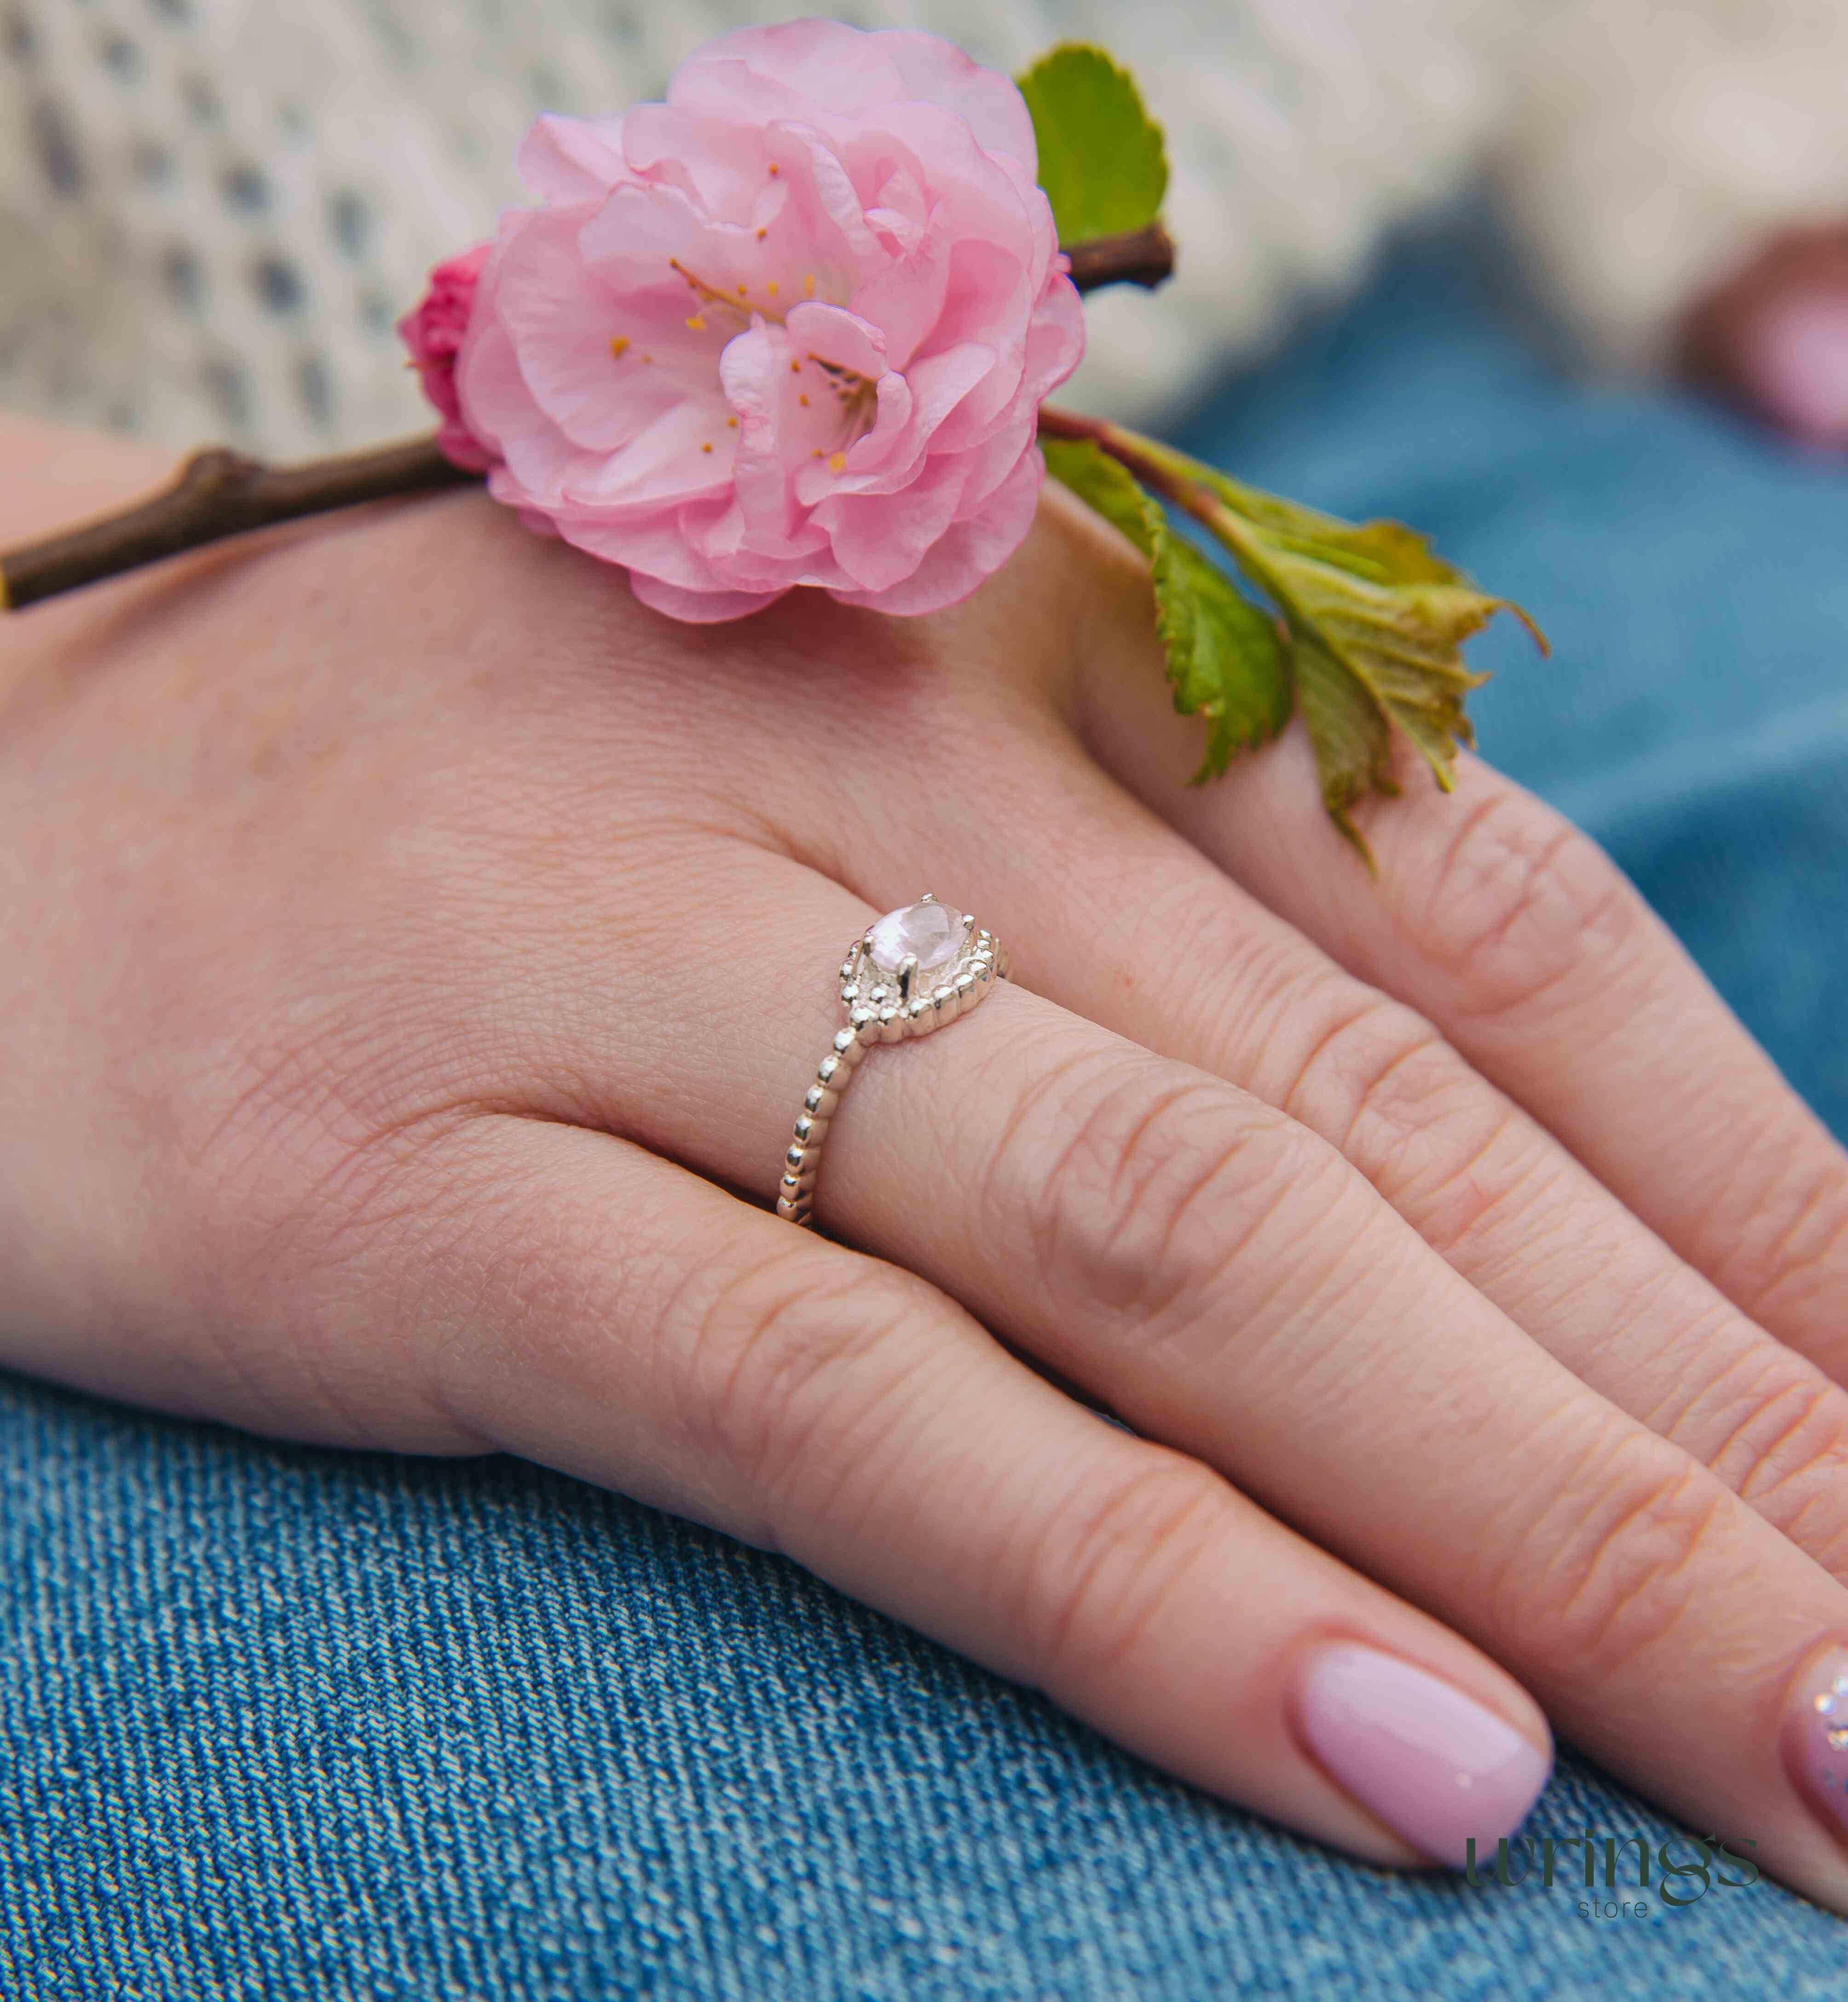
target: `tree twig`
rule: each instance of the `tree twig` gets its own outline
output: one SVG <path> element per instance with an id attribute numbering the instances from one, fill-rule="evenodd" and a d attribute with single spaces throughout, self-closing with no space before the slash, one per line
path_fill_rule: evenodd
<path id="1" fill-rule="evenodd" d="M 426 492 L 479 479 L 452 466 L 439 452 L 434 435 L 291 466 L 274 467 L 220 446 L 202 449 L 188 459 L 172 484 L 143 503 L 68 532 L 0 554 L 0 611 L 13 610 L 155 561 L 260 528 L 364 502 Z M 1066 246 L 1074 282 L 1082 291 L 1116 282 L 1157 285 L 1173 270 L 1173 247 L 1159 222 L 1142 231 Z"/>
<path id="2" fill-rule="evenodd" d="M 1180 455 L 1167 453 L 1156 441 L 1107 420 L 1044 404 L 1039 412 L 1037 429 L 1039 437 L 1090 442 L 1126 467 L 1146 487 L 1212 528 L 1217 526 L 1219 517 L 1226 512 L 1219 497 L 1197 480 L 1186 477 L 1174 462 Z"/>
<path id="3" fill-rule="evenodd" d="M 1175 267 L 1175 245 L 1159 220 L 1138 231 L 1094 239 L 1062 246 L 1070 262 L 1072 281 L 1081 293 L 1116 283 L 1128 283 L 1149 288 L 1156 288 L 1172 275 Z"/>
<path id="4" fill-rule="evenodd" d="M 434 436 L 292 466 L 272 467 L 223 448 L 206 448 L 188 459 L 174 483 L 148 500 L 120 513 L 0 556 L 0 606 L 16 609 L 40 600 L 219 539 L 284 521 L 378 498 L 427 491 L 479 477 L 456 469 L 438 450 Z"/>

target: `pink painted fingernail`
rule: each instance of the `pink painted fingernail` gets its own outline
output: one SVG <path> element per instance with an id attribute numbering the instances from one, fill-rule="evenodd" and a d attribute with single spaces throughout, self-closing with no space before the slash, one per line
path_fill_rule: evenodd
<path id="1" fill-rule="evenodd" d="M 1421 1853 L 1455 1868 L 1463 1868 L 1472 1836 L 1480 1857 L 1520 1826 L 1549 1776 L 1551 1759 L 1508 1723 L 1439 1677 L 1396 1657 L 1355 1642 L 1324 1645 L 1307 1656 L 1294 1686 L 1293 1706 L 1299 1732 L 1318 1761 L 1338 1784 Z"/>
<path id="2" fill-rule="evenodd" d="M 1848 441 L 1848 295 L 1833 291 L 1798 294 L 1763 312 L 1747 332 L 1745 358 L 1746 370 L 1763 404 L 1774 419 L 1801 436 L 1822 445 L 1838 445 Z"/>
<path id="3" fill-rule="evenodd" d="M 1818 1654 L 1797 1677 L 1787 1702 L 1782 1741 L 1786 1765 L 1795 1784 L 1838 1839 L 1848 1834 L 1848 1648 L 1837 1644 Z"/>

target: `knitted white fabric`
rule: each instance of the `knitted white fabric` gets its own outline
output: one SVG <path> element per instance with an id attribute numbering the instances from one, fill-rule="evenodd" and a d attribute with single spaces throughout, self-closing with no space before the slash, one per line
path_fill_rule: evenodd
<path id="1" fill-rule="evenodd" d="M 434 262 L 489 232 L 500 207 L 522 197 L 511 165 L 518 136 L 537 109 L 601 113 L 659 92 L 678 60 L 728 26 L 793 12 L 724 0 L 0 0 L 0 401 L 134 429 L 176 445 L 219 438 L 281 455 L 386 438 L 428 422 L 391 330 Z M 1168 131 L 1174 171 L 1168 215 L 1182 250 L 1179 277 L 1161 292 L 1095 295 L 1088 311 L 1092 348 L 1071 399 L 1147 420 L 1177 405 L 1226 359 L 1274 339 L 1302 299 L 1351 282 L 1386 228 L 1453 190 L 1502 134 L 1516 206 L 1567 313 L 1622 354 L 1642 354 L 1686 286 L 1731 255 L 1741 232 L 1774 211 L 1836 201 L 1839 135 L 1773 169 L 1752 148 L 1712 148 L 1698 118 L 1665 166 L 1623 138 L 1654 87 L 1649 36 L 1712 16 L 1767 103 L 1784 86 L 1808 106 L 1848 76 L 1848 11 L 1832 0 L 1680 0 L 1665 30 L 1652 0 L 852 0 L 835 12 L 864 25 L 924 25 L 1010 72 L 1060 39 L 1097 39 L 1129 61 Z M 1679 260 L 1656 260 L 1638 284 L 1635 210 L 1666 174 L 1674 180 Z M 1622 30 L 1623 85 L 1592 89 L 1585 65 Z"/>
<path id="2" fill-rule="evenodd" d="M 1658 367 L 1679 310 L 1750 258 L 1778 229 L 1807 223 L 1848 224 L 1848 4 L 1831 0 L 1570 0 L 1528 54 L 1519 110 L 1497 169 L 1511 220 L 1538 281 L 1567 307 L 1584 347 L 1606 363 L 1640 370 Z"/>

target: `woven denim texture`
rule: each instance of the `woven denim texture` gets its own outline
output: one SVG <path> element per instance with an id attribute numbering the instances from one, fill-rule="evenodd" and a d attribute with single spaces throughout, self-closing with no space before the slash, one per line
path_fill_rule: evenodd
<path id="1" fill-rule="evenodd" d="M 764 1555 L 514 1462 L 424 1463 L 281 1446 L 0 1377 L 0 1996 L 8 2002 L 595 2002 L 682 1997 L 727 2002 L 1197 2002 L 1226 1995 L 1406 2002 L 1560 2002 L 1633 1993 L 1801 2002 L 1841 1993 L 1842 1924 L 1767 1883 L 1623 1920 L 1581 1917 L 1582 1889 L 1487 1887 L 1369 1871 L 1170 1783 L 1051 1710 Z M 1848 473 L 1802 461 L 1691 405 L 1564 382 L 1509 328 L 1460 248 L 1449 242 L 1403 253 L 1362 299 L 1214 400 L 1186 439 L 1251 476 L 1348 513 L 1396 512 L 1543 617 L 1559 648 L 1543 667 L 1497 637 L 1483 651 L 1505 673 L 1477 701 L 1488 754 L 1562 803 L 1606 840 L 1838 1131 L 1848 1129 L 1848 1048 L 1832 1017 L 1846 976 Z M 1538 1833 L 1672 1836 L 1671 1826 L 1567 1753 L 1532 1824 Z"/>

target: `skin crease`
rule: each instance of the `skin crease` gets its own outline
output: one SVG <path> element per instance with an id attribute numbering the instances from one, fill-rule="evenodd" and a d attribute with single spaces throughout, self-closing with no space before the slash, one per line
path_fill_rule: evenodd
<path id="1" fill-rule="evenodd" d="M 1596 853 L 1479 764 L 1446 802 L 1421 786 L 1367 817 L 1383 876 L 1372 886 L 1321 822 L 1294 738 L 1205 792 L 1184 788 L 1195 736 L 1166 709 L 1143 580 L 1123 546 L 1055 493 L 1020 556 L 963 606 L 906 622 L 797 598 L 746 625 L 687 630 L 637 608 L 620 578 L 466 493 L 320 521 L 124 578 L 0 624 L 0 1358 L 96 1392 L 313 1441 L 444 1453 L 513 1449 L 786 1551 L 839 1585 L 1023 1681 L 1185 1779 L 1379 1863 L 1417 1854 L 1309 1755 L 1288 1693 L 1324 1642 L 1363 1643 L 1436 1675 L 1543 1749 L 1542 1715 L 1689 1824 L 1752 1836 L 1756 1861 L 1825 1903 L 1848 1910 L 1848 1853 L 1809 1808 L 1780 1748 L 1786 1702 L 1818 1649 L 1848 1637 L 1848 1400 L 1834 1383 L 1848 1273 L 1848 1164 Z M 814 1238 L 765 1214 L 797 1102 L 836 1026 L 835 958 L 870 917 L 929 886 L 1001 933 L 1019 975 L 950 1031 L 870 1055 L 829 1139 Z M 125 500 L 160 468 L 126 446 L 0 425 L 0 541 Z M 1101 1425 L 1022 1356 L 1122 1412 L 1135 1434 Z"/>

